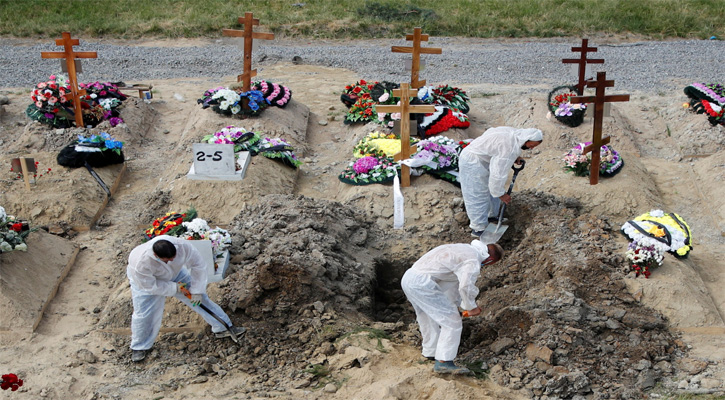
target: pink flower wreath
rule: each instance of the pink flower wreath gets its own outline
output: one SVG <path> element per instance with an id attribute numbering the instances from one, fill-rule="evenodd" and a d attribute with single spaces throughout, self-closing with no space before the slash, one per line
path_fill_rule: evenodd
<path id="1" fill-rule="evenodd" d="M 259 90 L 269 102 L 269 103 L 278 107 L 283 108 L 289 103 L 292 93 L 288 87 L 279 84 L 268 82 L 264 80 L 254 83 L 252 90 Z"/>

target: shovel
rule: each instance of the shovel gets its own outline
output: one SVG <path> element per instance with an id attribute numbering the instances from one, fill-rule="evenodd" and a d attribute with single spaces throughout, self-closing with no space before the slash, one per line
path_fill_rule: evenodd
<path id="1" fill-rule="evenodd" d="M 231 338 L 235 343 L 239 344 L 239 340 L 236 334 L 226 322 L 215 314 L 209 308 L 204 305 L 200 303 L 199 307 L 220 322 L 227 330 L 230 334 Z M 181 291 L 187 298 L 191 299 L 191 293 L 185 286 L 181 287 Z"/>
<path id="2" fill-rule="evenodd" d="M 498 215 L 498 224 L 494 227 L 490 223 L 478 239 L 485 244 L 490 244 L 497 243 L 500 238 L 501 238 L 508 228 L 508 225 L 502 225 L 503 215 L 506 205 L 505 203 L 501 203 Z M 525 164 L 525 160 L 521 160 L 521 164 L 517 168 L 516 164 L 512 165 L 512 169 L 514 170 L 512 180 L 508 189 L 507 194 L 510 195 L 512 191 L 515 181 L 519 172 L 524 169 Z"/>

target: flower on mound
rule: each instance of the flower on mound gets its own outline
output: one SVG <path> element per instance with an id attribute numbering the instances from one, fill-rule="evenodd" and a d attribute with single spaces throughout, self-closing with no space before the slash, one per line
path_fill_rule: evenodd
<path id="1" fill-rule="evenodd" d="M 37 230 L 37 228 L 30 229 L 27 222 L 18 220 L 13 216 L 7 214 L 4 208 L 0 206 L 0 253 L 5 253 L 13 251 L 27 251 L 28 248 L 25 240 L 30 233 Z"/>
<path id="2" fill-rule="evenodd" d="M 391 182 L 396 175 L 398 167 L 391 157 L 371 156 L 364 156 L 354 161 L 350 162 L 343 172 L 338 176 L 339 180 L 345 183 L 356 185 L 364 185 L 376 183 L 382 183 Z"/>
<path id="3" fill-rule="evenodd" d="M 197 212 L 194 208 L 190 208 L 187 212 L 182 214 L 172 211 L 167 213 L 162 217 L 157 218 L 152 222 L 151 227 L 145 230 L 145 234 L 148 239 L 161 235 L 166 235 L 178 237 L 188 240 L 210 240 L 212 245 L 212 250 L 215 257 L 220 257 L 224 251 L 228 249 L 231 244 L 231 235 L 227 230 L 217 227 L 211 228 L 206 220 L 197 217 Z"/>
<path id="4" fill-rule="evenodd" d="M 590 171 L 591 157 L 591 152 L 586 154 L 582 154 L 584 148 L 592 143 L 590 142 L 584 142 L 577 145 L 570 150 L 563 158 L 564 164 L 563 169 L 567 172 L 572 172 L 577 176 L 588 176 Z M 607 177 L 613 176 L 620 171 L 624 163 L 619 153 L 607 145 L 603 145 L 600 149 L 600 167 L 599 172 L 600 176 Z"/>
<path id="5" fill-rule="evenodd" d="M 359 141 L 353 149 L 353 156 L 356 158 L 367 156 L 392 157 L 396 154 L 400 153 L 401 149 L 400 139 L 394 133 L 384 133 L 377 131 L 369 133 Z M 418 142 L 418 139 L 414 138 L 410 138 L 410 144 L 412 145 Z"/>
<path id="6" fill-rule="evenodd" d="M 653 246 L 658 251 L 663 253 L 668 252 L 672 253 L 677 257 L 686 257 L 692 249 L 692 234 L 689 226 L 682 217 L 675 213 L 666 213 L 658 208 L 647 213 L 641 215 L 624 223 L 621 229 L 622 233 L 630 239 L 639 243 L 644 246 Z"/>
<path id="7" fill-rule="evenodd" d="M 577 127 L 582 123 L 586 109 L 586 104 L 578 103 L 571 103 L 571 98 L 578 95 L 575 93 L 576 87 L 567 85 L 555 87 L 548 95 L 548 105 L 549 111 L 548 119 L 552 114 L 559 121 L 570 127 Z"/>
<path id="8" fill-rule="evenodd" d="M 26 115 L 32 119 L 56 128 L 68 128 L 75 125 L 75 112 L 72 97 L 72 90 L 69 85 L 68 80 L 64 75 L 50 75 L 48 81 L 38 83 L 30 94 L 32 102 L 26 109 Z M 121 93 L 116 85 L 110 82 L 79 83 L 79 89 L 86 90 L 86 94 L 80 98 L 80 104 L 84 125 L 90 125 L 94 126 L 107 119 L 113 127 L 123 122 L 119 113 L 120 106 L 127 97 Z"/>
<path id="9" fill-rule="evenodd" d="M 649 245 L 643 244 L 635 240 L 629 244 L 627 252 L 625 253 L 626 259 L 630 261 L 629 268 L 634 272 L 637 277 L 641 275 L 648 279 L 651 274 L 651 270 L 662 265 L 664 257 L 664 251 L 660 248 L 653 245 Z"/>
<path id="10" fill-rule="evenodd" d="M 253 116 L 259 115 L 269 104 L 269 100 L 266 99 L 261 91 L 257 90 L 253 90 L 245 91 L 241 88 L 235 86 L 231 88 L 221 87 L 210 89 L 204 92 L 201 98 L 197 100 L 197 103 L 202 105 L 204 109 L 209 108 L 218 113 L 223 115 L 240 117 Z M 246 100 L 246 108 L 244 105 Z"/>

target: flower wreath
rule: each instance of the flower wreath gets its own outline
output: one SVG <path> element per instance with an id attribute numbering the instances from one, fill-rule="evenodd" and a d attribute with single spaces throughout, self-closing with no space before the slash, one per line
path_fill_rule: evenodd
<path id="1" fill-rule="evenodd" d="M 202 141 L 211 144 L 233 144 L 235 153 L 243 151 L 249 151 L 254 153 L 255 156 L 258 151 L 256 146 L 261 139 L 260 135 L 254 132 L 248 131 L 245 128 L 232 126 L 228 126 L 213 134 L 207 135 L 202 138 Z"/>
<path id="2" fill-rule="evenodd" d="M 201 98 L 197 100 L 197 103 L 202 105 L 203 109 L 210 108 L 219 114 L 243 118 L 247 116 L 257 116 L 269 105 L 269 101 L 264 97 L 263 93 L 257 90 L 252 90 L 245 92 L 241 89 L 233 89 L 222 87 L 218 87 L 204 92 Z M 242 107 L 245 99 L 247 102 L 247 107 Z"/>
<path id="3" fill-rule="evenodd" d="M 294 152 L 294 148 L 287 142 L 283 139 L 279 138 L 268 138 L 264 137 L 258 145 L 258 152 L 266 158 L 278 160 L 287 165 L 295 169 L 297 169 L 302 163 L 297 157 Z"/>
<path id="4" fill-rule="evenodd" d="M 641 215 L 627 222 L 622 226 L 621 231 L 630 239 L 647 246 L 653 246 L 659 251 L 672 253 L 677 257 L 686 257 L 693 248 L 691 231 L 689 226 L 680 216 L 675 213 L 665 213 L 661 210 L 657 209 Z"/>
<path id="5" fill-rule="evenodd" d="M 383 183 L 392 182 L 399 168 L 398 164 L 394 162 L 392 157 L 374 156 L 366 156 L 350 162 L 343 172 L 337 178 L 342 182 L 354 185 L 365 185 L 377 183 Z"/>
<path id="6" fill-rule="evenodd" d="M 360 122 L 372 122 L 392 126 L 392 118 L 390 113 L 377 113 L 375 106 L 379 104 L 395 104 L 400 99 L 392 96 L 392 91 L 400 86 L 398 84 L 390 82 L 377 82 L 369 83 L 361 79 L 358 83 L 351 85 L 347 85 L 341 96 L 343 103 L 349 108 L 344 120 L 345 125 Z"/>
<path id="7" fill-rule="evenodd" d="M 18 251 L 27 251 L 27 244 L 24 242 L 29 234 L 37 230 L 38 228 L 30 229 L 27 221 L 22 221 L 11 215 L 7 215 L 5 209 L 0 205 L 0 253 L 5 253 L 17 250 Z"/>
<path id="8" fill-rule="evenodd" d="M 71 168 L 80 168 L 87 164 L 93 167 L 102 167 L 110 165 L 123 163 L 125 159 L 122 149 L 124 143 L 114 139 L 106 132 L 100 132 L 100 134 L 94 134 L 89 137 L 78 135 L 76 140 L 64 147 L 57 155 L 56 160 L 59 165 Z"/>
<path id="9" fill-rule="evenodd" d="M 366 156 L 392 157 L 396 154 L 400 153 L 401 149 L 400 139 L 395 134 L 391 133 L 386 134 L 378 131 L 369 133 L 359 141 L 353 149 L 353 156 L 356 158 L 360 158 Z M 412 145 L 419 141 L 411 136 L 410 141 L 410 145 Z"/>
<path id="10" fill-rule="evenodd" d="M 452 128 L 457 128 L 464 129 L 469 127 L 470 123 L 468 117 L 463 113 L 446 106 L 435 106 L 436 111 L 434 113 L 426 114 L 423 119 L 419 124 L 418 129 L 419 135 L 423 137 L 431 136 L 443 132 Z"/>
<path id="11" fill-rule="evenodd" d="M 145 230 L 145 235 L 147 240 L 160 235 L 166 235 L 173 236 L 188 240 L 210 240 L 212 245 L 212 250 L 215 258 L 221 256 L 224 251 L 228 249 L 231 244 L 231 236 L 227 230 L 218 227 L 210 228 L 206 220 L 197 217 L 197 212 L 194 208 L 190 208 L 186 213 L 180 214 L 172 211 L 154 220 L 149 228 Z"/>
<path id="12" fill-rule="evenodd" d="M 550 113 L 547 117 L 553 114 L 556 119 L 566 125 L 572 127 L 576 127 L 582 124 L 586 109 L 586 104 L 577 103 L 573 104 L 569 101 L 571 97 L 578 96 L 575 92 L 576 86 L 565 86 L 557 86 L 549 92 L 547 102 Z"/>
<path id="13" fill-rule="evenodd" d="M 573 148 L 563 157 L 564 165 L 563 169 L 567 172 L 572 172 L 577 176 L 589 176 L 591 160 L 591 152 L 587 153 L 586 155 L 582 154 L 583 148 L 591 144 L 591 142 L 585 142 L 579 144 Z M 623 160 L 619 153 L 609 146 L 603 145 L 600 149 L 600 168 L 599 172 L 601 177 L 611 177 L 617 174 L 621 169 L 624 164 Z"/>
<path id="14" fill-rule="evenodd" d="M 444 136 L 440 136 L 422 140 L 416 144 L 418 151 L 412 155 L 410 161 L 403 162 L 413 168 L 418 168 L 435 177 L 452 183 L 456 185 L 460 185 L 458 178 L 458 158 L 462 148 L 459 142 Z"/>
<path id="15" fill-rule="evenodd" d="M 68 128 L 75 125 L 75 113 L 73 102 L 70 96 L 72 92 L 66 77 L 59 75 L 51 75 L 48 81 L 38 83 L 30 94 L 32 102 L 26 109 L 26 115 L 31 119 L 56 128 Z M 85 125 L 95 126 L 106 119 L 114 126 L 124 122 L 119 116 L 119 108 L 127 97 L 119 91 L 117 86 L 112 83 L 93 82 L 93 83 L 80 83 L 78 88 L 86 90 L 86 94 L 81 100 L 81 108 Z"/>
<path id="16" fill-rule="evenodd" d="M 270 104 L 278 107 L 283 108 L 288 104 L 291 98 L 292 94 L 291 90 L 287 87 L 276 83 L 269 82 L 262 80 L 263 81 L 255 82 L 252 86 L 252 90 L 260 91 Z"/>
<path id="17" fill-rule="evenodd" d="M 436 87 L 424 86 L 418 90 L 418 98 L 427 103 L 431 104 L 448 106 L 456 109 L 463 113 L 468 113 L 470 109 L 469 105 L 470 99 L 466 92 L 460 88 L 452 87 L 448 85 L 440 85 Z"/>
<path id="18" fill-rule="evenodd" d="M 698 83 L 694 83 L 684 88 L 685 93 L 690 99 L 689 107 L 698 114 L 706 114 L 710 123 L 714 126 L 718 124 L 725 125 L 725 86 L 716 83 L 710 84 Z"/>
<path id="19" fill-rule="evenodd" d="M 174 211 L 166 213 L 163 217 L 156 218 L 152 223 L 151 226 L 144 231 L 147 239 L 151 239 L 160 235 L 179 236 L 187 229 L 183 226 L 183 222 L 188 222 L 196 218 L 197 212 L 194 208 L 190 208 L 186 213 L 178 213 Z"/>

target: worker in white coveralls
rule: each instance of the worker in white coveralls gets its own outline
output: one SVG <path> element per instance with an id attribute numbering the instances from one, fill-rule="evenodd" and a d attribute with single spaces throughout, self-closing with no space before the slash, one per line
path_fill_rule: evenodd
<path id="1" fill-rule="evenodd" d="M 439 246 L 426 253 L 406 271 L 401 281 L 402 290 L 414 308 L 422 337 L 422 356 L 435 361 L 433 370 L 438 373 L 463 374 L 471 374 L 467 368 L 455 365 L 453 361 L 457 354 L 462 332 L 462 318 L 459 309 L 464 310 L 464 316 L 478 316 L 481 312 L 475 301 L 479 291 L 476 283 L 482 267 L 499 261 L 503 256 L 503 250 L 499 244 L 485 244 L 477 239 L 468 244 L 448 244 Z"/>
<path id="2" fill-rule="evenodd" d="M 134 311 L 132 317 L 131 329 L 132 333 L 131 341 L 132 361 L 139 362 L 145 358 L 147 352 L 152 346 L 160 330 L 165 301 L 167 297 L 173 296 L 200 314 L 211 326 L 216 338 L 231 337 L 226 327 L 205 311 L 196 306 L 202 304 L 226 322 L 237 336 L 243 333 L 246 329 L 242 327 L 235 327 L 220 306 L 210 300 L 206 293 L 207 279 L 207 266 L 201 254 L 187 240 L 162 234 L 138 246 L 131 251 L 127 268 L 127 275 L 130 281 Z M 184 286 L 191 294 L 191 299 L 187 298 L 181 291 Z"/>
<path id="3" fill-rule="evenodd" d="M 522 129 L 507 127 L 495 127 L 487 130 L 462 150 L 459 159 L 459 178 L 466 211 L 470 221 L 471 235 L 479 238 L 490 222 L 496 221 L 501 201 L 508 205 L 512 198 L 506 192 L 506 187 L 509 171 L 515 162 L 519 165 L 522 150 L 532 149 L 543 142 L 543 134 L 541 130 L 532 128 Z"/>

